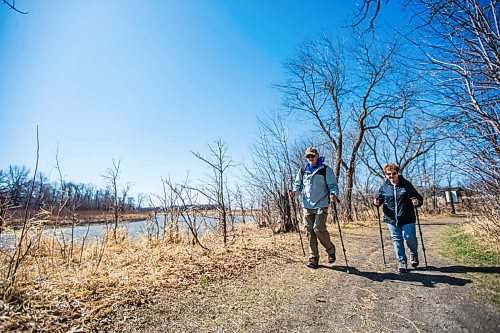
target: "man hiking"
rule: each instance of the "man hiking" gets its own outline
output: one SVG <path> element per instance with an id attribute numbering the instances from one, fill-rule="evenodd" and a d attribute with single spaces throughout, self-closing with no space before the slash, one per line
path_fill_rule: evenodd
<path id="1" fill-rule="evenodd" d="M 407 270 L 407 257 L 405 252 L 404 241 L 405 240 L 410 252 L 410 265 L 415 268 L 419 265 L 418 252 L 418 245 L 415 227 L 416 218 L 413 206 L 421 206 L 423 202 L 423 198 L 416 190 L 412 184 L 400 175 L 400 167 L 390 162 L 382 169 L 387 178 L 380 188 L 378 197 L 374 199 L 373 204 L 378 207 L 383 204 L 384 219 L 387 224 L 391 236 L 396 257 L 399 263 L 398 268 L 399 273 L 405 273 Z"/>
<path id="2" fill-rule="evenodd" d="M 314 147 L 306 148 L 305 155 L 307 161 L 306 167 L 299 170 L 296 176 L 293 190 L 289 190 L 289 194 L 292 198 L 297 194 L 302 193 L 303 215 L 304 222 L 309 244 L 309 257 L 307 266 L 311 268 L 317 268 L 319 263 L 318 239 L 327 252 L 329 263 L 334 263 L 336 259 L 335 252 L 335 247 L 331 240 L 326 227 L 326 223 L 328 212 L 329 202 L 337 202 L 338 188 L 337 182 L 334 176 L 332 168 L 323 163 L 324 159 Z"/>

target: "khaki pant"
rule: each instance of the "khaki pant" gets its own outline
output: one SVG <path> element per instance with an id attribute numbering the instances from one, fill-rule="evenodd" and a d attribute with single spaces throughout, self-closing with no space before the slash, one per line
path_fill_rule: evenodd
<path id="1" fill-rule="evenodd" d="M 309 253 L 310 257 L 319 257 L 318 243 L 318 239 L 328 254 L 335 254 L 335 247 L 331 240 L 328 232 L 326 226 L 326 222 L 328 214 L 328 209 L 326 206 L 325 208 L 313 209 L 303 209 L 304 217 L 305 230 L 308 237 L 309 245 Z"/>

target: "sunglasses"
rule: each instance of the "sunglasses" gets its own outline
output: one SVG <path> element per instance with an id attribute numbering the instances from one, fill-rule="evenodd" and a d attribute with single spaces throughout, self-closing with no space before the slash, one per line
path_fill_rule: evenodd
<path id="1" fill-rule="evenodd" d="M 395 172 L 391 173 L 386 173 L 387 176 L 394 176 L 398 174 Z"/>
<path id="2" fill-rule="evenodd" d="M 315 157 L 317 155 L 306 155 L 307 160 L 308 159 L 311 159 Z"/>

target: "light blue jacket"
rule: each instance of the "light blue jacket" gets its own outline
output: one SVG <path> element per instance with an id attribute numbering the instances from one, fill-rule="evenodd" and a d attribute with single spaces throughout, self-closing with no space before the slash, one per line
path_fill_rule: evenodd
<path id="1" fill-rule="evenodd" d="M 329 197 L 331 193 L 335 194 L 338 198 L 339 189 L 332 168 L 324 164 L 323 163 L 323 157 L 319 157 L 317 168 L 313 168 L 307 163 L 306 169 L 299 169 L 294 182 L 294 190 L 296 196 L 301 192 L 303 196 L 302 200 L 304 209 L 315 209 L 328 207 L 330 201 Z"/>

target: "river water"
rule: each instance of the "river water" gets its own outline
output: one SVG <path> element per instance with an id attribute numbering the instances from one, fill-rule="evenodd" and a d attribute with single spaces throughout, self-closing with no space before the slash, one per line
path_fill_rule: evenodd
<path id="1" fill-rule="evenodd" d="M 73 228 L 70 226 L 61 226 L 55 227 L 47 226 L 44 231 L 47 236 L 54 235 L 59 239 L 69 239 L 73 236 L 74 241 L 81 241 L 85 236 L 89 240 L 101 239 L 109 231 L 113 230 L 114 223 L 92 223 L 88 224 L 78 225 Z M 150 235 L 163 234 L 163 228 L 165 217 L 164 215 L 158 215 L 158 225 L 150 220 L 145 220 L 130 222 L 124 222 L 119 224 L 119 228 L 125 228 L 129 237 L 134 238 Z M 203 219 L 197 218 L 193 227 L 197 230 L 198 235 L 202 235 L 215 229 L 217 223 L 217 219 L 213 217 L 204 217 Z M 16 234 L 9 232 L 0 233 L 0 249 L 12 248 L 16 241 Z M 179 227 L 181 232 L 186 235 L 190 233 L 187 223 L 181 221 Z M 243 222 L 243 216 L 235 216 L 234 226 L 236 227 Z M 253 218 L 249 216 L 245 216 L 245 222 L 254 222 Z M 229 221 L 227 228 L 230 228 Z"/>

